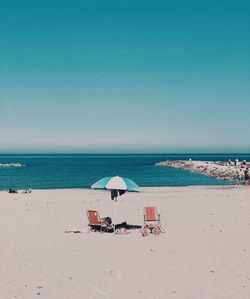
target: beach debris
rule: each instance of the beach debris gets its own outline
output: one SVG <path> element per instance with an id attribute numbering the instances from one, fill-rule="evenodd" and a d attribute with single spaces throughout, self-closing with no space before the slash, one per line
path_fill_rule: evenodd
<path id="1" fill-rule="evenodd" d="M 101 295 L 103 295 L 109 293 L 109 291 L 105 291 L 98 288 L 93 284 L 92 286 L 95 291 Z"/>
<path id="2" fill-rule="evenodd" d="M 83 233 L 79 230 L 67 230 L 63 233 Z"/>
<path id="3" fill-rule="evenodd" d="M 37 286 L 37 289 L 42 289 L 44 287 L 42 286 Z M 40 291 L 36 293 L 36 295 L 40 295 L 42 293 Z"/>

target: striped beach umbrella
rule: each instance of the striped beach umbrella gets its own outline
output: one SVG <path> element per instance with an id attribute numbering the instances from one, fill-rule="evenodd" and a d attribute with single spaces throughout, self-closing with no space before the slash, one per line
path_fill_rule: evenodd
<path id="1" fill-rule="evenodd" d="M 96 189 L 109 190 L 111 191 L 111 199 L 115 199 L 115 202 L 118 195 L 118 190 L 120 195 L 121 195 L 120 191 L 123 191 L 122 194 L 126 192 L 126 191 L 135 192 L 140 192 L 140 188 L 136 183 L 129 179 L 118 176 L 113 176 L 115 177 L 106 177 L 101 179 L 91 186 L 92 189 Z M 116 234 L 117 230 L 115 224 L 114 225 L 114 221 L 112 225 L 114 231 L 114 235 Z M 115 218 L 116 213 L 116 204 L 114 207 L 113 217 L 113 221 L 116 217 Z M 113 193 L 115 189 L 116 195 L 112 196 L 112 191 Z"/>
<path id="2" fill-rule="evenodd" d="M 93 189 L 97 189 L 114 190 L 121 190 L 133 192 L 140 192 L 141 189 L 140 188 L 136 183 L 131 180 L 127 178 L 125 178 L 118 176 L 114 176 L 116 177 L 106 177 L 98 181 L 90 187 Z"/>

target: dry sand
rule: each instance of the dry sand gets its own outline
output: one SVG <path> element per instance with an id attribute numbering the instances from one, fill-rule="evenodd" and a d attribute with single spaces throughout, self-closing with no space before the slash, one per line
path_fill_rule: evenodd
<path id="1" fill-rule="evenodd" d="M 241 186 L 227 187 L 217 187 L 145 188 L 140 194 L 128 193 L 122 196 L 117 203 L 111 202 L 109 192 L 77 189 L 71 190 L 35 190 L 30 194 L 10 194 L 0 191 L 0 299 L 14 298 L 79 299 L 111 298 L 116 299 L 130 298 L 159 299 L 173 298 L 208 299 L 250 299 L 250 187 Z M 86 209 L 97 209 L 102 217 L 110 216 L 118 222 L 126 221 L 130 224 L 143 224 L 143 206 L 155 205 L 159 210 L 166 233 L 159 236 L 142 237 L 138 229 L 127 235 L 116 235 L 105 233 L 87 233 Z M 79 230 L 83 233 L 65 233 L 65 230 Z"/>

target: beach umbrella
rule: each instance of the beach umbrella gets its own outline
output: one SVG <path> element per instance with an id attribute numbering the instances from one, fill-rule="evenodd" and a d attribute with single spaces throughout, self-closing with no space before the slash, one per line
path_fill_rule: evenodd
<path id="1" fill-rule="evenodd" d="M 90 187 L 93 189 L 115 190 L 121 190 L 133 192 L 140 192 L 141 189 L 140 188 L 136 183 L 131 180 L 130 179 L 118 176 L 113 176 L 115 177 L 106 177 L 98 181 Z"/>
<path id="2" fill-rule="evenodd" d="M 136 183 L 129 179 L 118 176 L 113 176 L 115 177 L 106 177 L 98 181 L 90 187 L 93 189 L 110 190 L 111 192 L 111 197 L 113 200 L 112 193 L 115 189 L 117 195 L 113 197 L 117 197 L 118 193 L 118 190 L 120 195 L 126 192 L 126 191 L 133 192 L 140 192 L 140 188 Z M 115 223 L 114 225 L 113 223 L 114 231 L 114 235 L 116 232 Z M 115 206 L 114 208 L 113 219 L 115 218 Z"/>

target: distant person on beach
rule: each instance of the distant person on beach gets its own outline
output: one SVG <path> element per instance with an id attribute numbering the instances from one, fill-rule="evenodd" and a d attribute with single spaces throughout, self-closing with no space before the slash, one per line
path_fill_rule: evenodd
<path id="1" fill-rule="evenodd" d="M 30 189 L 26 189 L 21 193 L 31 193 L 33 191 Z"/>
<path id="2" fill-rule="evenodd" d="M 18 193 L 18 191 L 17 190 L 13 190 L 11 187 L 8 192 L 11 193 Z"/>
<path id="3" fill-rule="evenodd" d="M 244 174 L 244 170 L 241 168 L 238 173 L 238 181 L 240 184 L 243 180 L 245 175 Z"/>
<path id="4" fill-rule="evenodd" d="M 118 191 L 116 190 L 111 190 L 111 199 L 117 201 L 118 193 Z"/>
<path id="5" fill-rule="evenodd" d="M 250 179 L 249 172 L 249 168 L 247 168 L 244 170 L 244 174 L 245 184 L 248 184 L 249 182 L 249 177 Z"/>
<path id="6" fill-rule="evenodd" d="M 242 165 L 246 166 L 245 165 L 247 164 L 245 159 L 244 161 L 243 159 Z"/>

